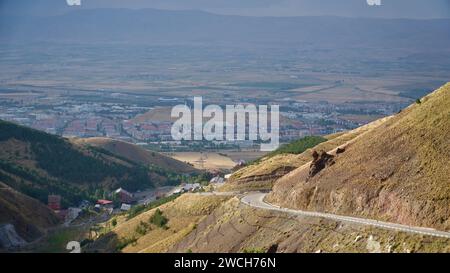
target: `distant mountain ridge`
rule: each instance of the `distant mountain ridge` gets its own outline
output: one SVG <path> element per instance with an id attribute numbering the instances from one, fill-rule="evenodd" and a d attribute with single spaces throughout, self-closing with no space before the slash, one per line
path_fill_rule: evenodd
<path id="1" fill-rule="evenodd" d="M 136 10 L 122 9 L 94 9 L 90 10 L 76 10 L 60 15 L 39 17 L 35 16 L 16 16 L 6 15 L 0 18 L 0 36 L 3 42 L 25 42 L 29 41 L 87 43 L 108 43 L 195 44 L 200 43 L 238 45 L 313 45 L 342 47 L 359 46 L 406 48 L 424 48 L 433 46 L 437 49 L 449 48 L 450 42 L 448 32 L 450 28 L 450 19 L 422 20 L 396 19 L 375 19 L 332 17 L 252 17 L 219 15 L 198 11 L 173 11 L 149 9 Z"/>
<path id="2" fill-rule="evenodd" d="M 111 8 L 131 8 L 135 9 L 152 8 L 175 10 L 205 10 L 219 14 L 236 14 L 254 16 L 291 16 L 314 15 L 329 15 L 359 17 L 402 18 L 449 18 L 450 4 L 447 0 L 435 0 L 431 1 L 409 0 L 382 1 L 382 6 L 374 7 L 367 5 L 366 0 L 346 0 L 342 1 L 318 0 L 285 0 L 281 1 L 261 0 L 167 0 L 89 0 L 80 0 L 81 6 L 68 6 L 65 0 L 2 0 L 0 4 L 0 11 L 3 9 L 13 14 L 43 15 L 56 14 L 76 9 Z"/>

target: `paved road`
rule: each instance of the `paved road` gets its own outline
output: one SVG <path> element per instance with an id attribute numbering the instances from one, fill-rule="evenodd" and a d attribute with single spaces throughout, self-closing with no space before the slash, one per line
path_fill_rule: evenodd
<path id="1" fill-rule="evenodd" d="M 344 216 L 326 213 L 304 211 L 284 208 L 270 204 L 264 201 L 265 193 L 250 193 L 241 198 L 241 202 L 253 207 L 258 208 L 288 213 L 301 216 L 319 217 L 333 220 L 364 225 L 374 226 L 380 228 L 398 231 L 413 233 L 438 237 L 442 237 L 450 239 L 450 232 L 439 231 L 431 228 L 416 227 L 374 220 L 354 217 Z"/>
<path id="2" fill-rule="evenodd" d="M 236 192 L 199 192 L 194 194 L 205 196 L 234 196 L 240 194 Z"/>

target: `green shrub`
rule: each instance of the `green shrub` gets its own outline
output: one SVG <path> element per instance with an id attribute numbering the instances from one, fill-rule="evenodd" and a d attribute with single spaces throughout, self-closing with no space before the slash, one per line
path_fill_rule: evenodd
<path id="1" fill-rule="evenodd" d="M 130 238 L 126 238 L 120 239 L 116 245 L 116 250 L 120 251 L 130 244 L 135 244 L 137 241 L 138 240 L 134 237 Z"/>
<path id="2" fill-rule="evenodd" d="M 319 136 L 308 136 L 292 142 L 288 144 L 283 145 L 269 155 L 273 156 L 277 154 L 300 154 L 307 150 L 307 149 L 312 148 L 321 143 L 327 141 L 327 139 L 323 137 Z"/>
<path id="3" fill-rule="evenodd" d="M 145 235 L 149 229 L 149 224 L 142 221 L 141 221 L 138 226 L 137 226 L 135 230 L 136 232 L 137 233 L 141 235 Z"/>
<path id="4" fill-rule="evenodd" d="M 249 249 L 245 249 L 244 248 L 243 253 L 266 253 L 266 251 L 264 249 L 260 248 L 247 248 Z"/>
<path id="5" fill-rule="evenodd" d="M 308 149 L 312 148 L 323 142 L 327 141 L 327 139 L 323 137 L 319 136 L 307 136 L 300 139 L 287 144 L 285 144 L 280 147 L 276 150 L 263 157 L 264 158 L 269 158 L 275 156 L 279 154 L 300 154 L 307 150 Z M 258 159 L 248 163 L 248 165 L 252 165 L 260 163 L 261 159 Z"/>
<path id="6" fill-rule="evenodd" d="M 159 209 L 156 209 L 155 213 L 150 217 L 149 221 L 150 223 L 155 225 L 158 227 L 162 228 L 166 227 L 168 220 Z"/>

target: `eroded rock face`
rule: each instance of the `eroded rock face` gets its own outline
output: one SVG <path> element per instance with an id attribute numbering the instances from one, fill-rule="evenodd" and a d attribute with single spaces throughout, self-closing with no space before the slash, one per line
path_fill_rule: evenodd
<path id="1" fill-rule="evenodd" d="M 279 244 L 273 244 L 268 248 L 267 253 L 277 253 L 278 245 Z"/>
<path id="2" fill-rule="evenodd" d="M 322 170 L 327 167 L 332 165 L 335 163 L 333 154 L 331 155 L 324 151 L 321 151 L 320 154 L 318 152 L 314 151 L 312 155 L 313 155 L 313 160 L 310 167 L 309 176 L 308 178 L 312 178 Z"/>
<path id="3" fill-rule="evenodd" d="M 262 175 L 249 176 L 244 178 L 240 178 L 235 180 L 232 180 L 232 183 L 241 184 L 251 182 L 261 182 L 265 181 L 267 182 L 274 181 L 283 176 L 296 169 L 296 167 L 292 166 L 284 166 L 279 168 L 278 168 L 270 173 L 269 173 Z"/>
<path id="4" fill-rule="evenodd" d="M 0 225 L 0 248 L 5 248 L 18 247 L 22 246 L 26 244 L 26 241 L 18 235 L 15 229 L 14 225 L 7 223 L 8 224 Z"/>

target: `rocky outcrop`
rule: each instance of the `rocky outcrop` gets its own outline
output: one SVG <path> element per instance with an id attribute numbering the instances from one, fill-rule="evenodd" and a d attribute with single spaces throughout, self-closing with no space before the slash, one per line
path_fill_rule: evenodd
<path id="1" fill-rule="evenodd" d="M 334 164 L 335 163 L 334 156 L 327 153 L 328 152 L 322 151 L 321 151 L 320 155 L 318 152 L 314 151 L 312 155 L 313 156 L 313 160 L 310 166 L 309 174 L 308 179 L 313 177 L 325 168 Z"/>
<path id="2" fill-rule="evenodd" d="M 262 175 L 258 175 L 250 176 L 233 180 L 231 183 L 240 184 L 252 182 L 269 182 L 274 181 L 279 178 L 283 176 L 296 169 L 295 167 L 291 166 L 285 166 L 278 168 L 270 173 L 269 173 Z"/>

